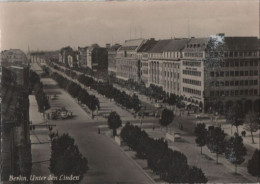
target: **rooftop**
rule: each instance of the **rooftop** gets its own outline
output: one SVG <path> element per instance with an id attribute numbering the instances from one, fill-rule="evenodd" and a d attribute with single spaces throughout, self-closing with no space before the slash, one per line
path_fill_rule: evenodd
<path id="1" fill-rule="evenodd" d="M 166 39 L 168 40 L 160 40 L 155 44 L 153 48 L 148 51 L 150 53 L 162 53 L 166 47 L 166 45 L 168 45 L 171 41 L 171 39 Z"/>

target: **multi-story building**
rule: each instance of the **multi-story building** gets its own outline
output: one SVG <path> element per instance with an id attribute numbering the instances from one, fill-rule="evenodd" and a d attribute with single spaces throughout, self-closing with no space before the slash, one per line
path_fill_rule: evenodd
<path id="1" fill-rule="evenodd" d="M 205 68 L 204 72 L 205 78 L 205 94 L 204 92 L 205 108 L 211 108 L 218 109 L 217 111 L 221 113 L 227 111 L 234 103 L 238 103 L 244 111 L 244 112 L 253 111 L 259 112 L 260 97 L 259 86 L 259 70 L 260 66 L 259 53 L 259 42 L 257 37 L 222 37 L 223 42 L 217 43 L 218 48 L 212 48 L 212 42 L 217 42 L 222 39 L 218 38 L 212 38 L 206 57 Z"/>
<path id="2" fill-rule="evenodd" d="M 17 67 L 9 67 L 7 68 L 3 67 L 2 84 L 2 91 L 1 116 L 1 156 L 2 162 L 1 177 L 1 181 L 8 181 L 10 175 L 14 175 L 17 176 L 21 175 L 29 177 L 31 172 L 31 152 L 29 128 L 29 103 L 27 83 L 28 81 L 28 74 L 29 68 Z"/>
<path id="3" fill-rule="evenodd" d="M 77 57 L 78 63 L 80 67 L 87 67 L 87 51 L 88 47 L 78 47 L 78 52 Z"/>
<path id="4" fill-rule="evenodd" d="M 19 65 L 19 66 L 23 65 L 27 65 L 29 61 L 28 60 L 25 53 L 19 49 L 8 49 L 10 50 L 5 50 L 1 52 L 1 61 L 3 66 L 12 65 Z"/>
<path id="5" fill-rule="evenodd" d="M 72 48 L 68 46 L 66 47 L 65 47 L 60 50 L 59 57 L 59 62 L 65 64 L 65 65 L 69 65 L 69 57 L 70 59 L 70 63 L 73 59 L 75 54 Z"/>
<path id="6" fill-rule="evenodd" d="M 107 48 L 101 47 L 97 44 L 92 44 L 91 46 L 87 48 L 87 67 L 93 70 L 94 71 L 100 71 L 107 72 L 108 66 L 108 55 Z"/>
<path id="7" fill-rule="evenodd" d="M 116 56 L 117 50 L 122 46 L 119 44 L 115 44 L 109 48 L 108 49 L 108 73 L 111 74 L 115 75 L 116 73 Z"/>
<path id="8" fill-rule="evenodd" d="M 192 38 L 186 45 L 183 51 L 183 56 L 181 68 L 181 82 L 182 80 L 181 95 L 187 100 L 196 104 L 201 102 L 205 111 L 212 110 L 222 113 L 226 112 L 233 104 L 238 103 L 246 112 L 259 109 L 259 50 L 258 39 L 255 37 L 225 37 L 223 34 L 206 38 Z"/>
<path id="9" fill-rule="evenodd" d="M 139 49 L 145 42 L 145 40 L 143 39 L 133 39 L 131 40 L 126 40 L 124 44 L 118 49 L 116 57 L 116 77 L 118 78 L 126 81 L 130 79 L 134 81 L 139 81 L 140 77 L 140 73 L 138 73 L 140 70 L 140 59 L 138 59 L 138 57 L 137 53 Z"/>
<path id="10" fill-rule="evenodd" d="M 204 89 L 205 91 L 204 83 L 205 79 L 204 75 L 204 71 L 207 70 L 204 65 L 205 64 L 206 56 L 206 49 L 207 49 L 210 38 L 191 38 L 189 42 L 186 45 L 182 53 L 183 57 L 181 61 L 181 67 L 180 71 L 181 75 L 181 94 L 184 98 L 185 100 L 196 103 L 197 104 L 201 103 L 204 104 Z"/>
<path id="11" fill-rule="evenodd" d="M 148 63 L 149 65 L 148 58 L 149 54 L 148 52 L 154 47 L 157 42 L 154 38 L 152 38 L 150 39 L 145 41 L 145 42 L 138 51 L 138 59 L 141 61 L 140 72 L 141 81 L 146 85 L 148 85 L 149 71 Z"/>
<path id="12" fill-rule="evenodd" d="M 148 79 L 149 84 L 153 84 L 162 87 L 164 91 L 168 94 L 173 94 L 180 95 L 181 93 L 180 68 L 182 56 L 182 50 L 184 49 L 185 45 L 189 40 L 187 39 L 171 39 L 167 40 L 160 40 L 149 52 L 149 81 Z"/>

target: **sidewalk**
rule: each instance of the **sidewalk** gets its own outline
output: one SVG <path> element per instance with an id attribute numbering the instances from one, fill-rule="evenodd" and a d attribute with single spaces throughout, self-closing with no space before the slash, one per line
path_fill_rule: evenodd
<path id="1" fill-rule="evenodd" d="M 183 132 L 178 130 L 182 135 L 182 140 L 177 142 L 173 142 L 167 139 L 168 144 L 171 149 L 179 151 L 183 153 L 187 156 L 188 162 L 189 165 L 193 165 L 198 167 L 202 169 L 209 181 L 207 182 L 212 183 L 241 183 L 256 182 L 257 178 L 252 176 L 248 173 L 246 168 L 238 166 L 238 173 L 241 175 L 234 175 L 234 165 L 228 162 L 224 156 L 225 155 L 219 155 L 219 160 L 218 160 L 220 164 L 216 164 L 216 156 L 213 152 L 212 154 L 207 147 L 203 147 L 203 155 L 200 154 L 200 147 L 196 147 L 195 139 L 193 136 L 187 135 Z M 152 137 L 155 138 L 161 138 L 161 137 L 165 138 L 166 134 L 165 129 L 161 130 L 162 129 L 155 129 L 154 131 L 150 129 L 145 131 Z"/>
<path id="2" fill-rule="evenodd" d="M 246 131 L 246 136 L 241 138 L 243 138 L 244 145 L 245 144 L 252 147 L 256 149 L 259 149 L 260 141 L 260 129 L 259 129 L 255 132 L 253 132 L 254 144 L 252 143 L 252 139 L 250 131 L 249 131 L 245 129 L 245 125 L 243 125 L 238 127 L 238 132 L 240 136 L 242 131 Z M 221 127 L 227 135 L 231 136 L 235 134 L 237 131 L 236 127 L 231 125 L 230 123 L 226 123 L 226 120 L 224 119 L 217 119 L 219 120 L 214 121 L 216 120 L 210 121 L 212 120 L 202 120 L 201 122 L 205 123 L 207 127 L 212 125 L 215 126 L 221 126 Z M 199 120 L 195 122 L 198 123 L 199 121 Z M 232 131 L 231 129 L 232 127 Z"/>
<path id="3" fill-rule="evenodd" d="M 51 144 L 49 140 L 49 135 L 48 137 L 49 132 L 47 128 L 43 127 L 44 128 L 35 128 L 35 130 L 30 131 L 31 146 L 32 154 L 32 170 L 31 174 L 33 175 L 40 176 L 48 176 L 50 175 L 49 166 L 49 162 L 51 151 Z M 30 121 L 32 121 L 32 124 L 40 124 L 44 122 L 44 120 L 42 114 L 38 111 L 38 107 L 37 102 L 34 95 L 30 95 L 29 97 L 30 105 L 29 113 L 30 117 Z M 45 183 L 43 184 L 53 183 L 50 181 L 40 181 L 36 183 Z"/>

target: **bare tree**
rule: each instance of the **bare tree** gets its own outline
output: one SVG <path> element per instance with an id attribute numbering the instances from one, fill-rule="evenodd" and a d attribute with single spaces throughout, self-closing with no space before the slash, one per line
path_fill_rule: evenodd
<path id="1" fill-rule="evenodd" d="M 250 131 L 252 139 L 252 143 L 254 143 L 253 132 L 256 132 L 258 129 L 259 124 L 259 120 L 257 114 L 252 112 L 250 112 L 246 115 L 245 122 L 245 128 L 249 131 Z"/>

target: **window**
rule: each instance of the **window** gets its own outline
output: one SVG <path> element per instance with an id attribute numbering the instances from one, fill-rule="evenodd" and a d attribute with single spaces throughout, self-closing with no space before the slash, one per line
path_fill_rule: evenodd
<path id="1" fill-rule="evenodd" d="M 244 93 L 244 91 L 242 90 L 240 90 L 240 95 L 243 95 Z"/>
<path id="2" fill-rule="evenodd" d="M 248 71 L 245 71 L 245 76 L 248 76 Z"/>
<path id="3" fill-rule="evenodd" d="M 235 81 L 235 86 L 239 86 L 239 81 Z"/>
<path id="4" fill-rule="evenodd" d="M 225 91 L 225 96 L 229 96 L 229 91 Z"/>
<path id="5" fill-rule="evenodd" d="M 247 89 L 244 91 L 245 95 L 248 95 L 248 90 Z"/>
<path id="6" fill-rule="evenodd" d="M 240 86 L 243 86 L 244 85 L 244 81 L 242 79 L 240 82 Z"/>
<path id="7" fill-rule="evenodd" d="M 245 85 L 248 86 L 248 80 L 245 80 Z"/>
<path id="8" fill-rule="evenodd" d="M 251 77 L 252 75 L 253 77 L 253 73 L 254 73 L 251 69 L 249 73 Z"/>
<path id="9" fill-rule="evenodd" d="M 238 96 L 239 92 L 238 90 L 235 90 L 235 96 Z"/>
<path id="10" fill-rule="evenodd" d="M 254 95 L 257 95 L 257 89 L 254 89 Z"/>
<path id="11" fill-rule="evenodd" d="M 254 70 L 254 76 L 257 76 L 258 74 L 258 70 Z"/>
<path id="12" fill-rule="evenodd" d="M 237 57 L 238 57 L 238 52 L 234 52 L 234 56 Z"/>
<path id="13" fill-rule="evenodd" d="M 240 71 L 240 76 L 244 76 L 244 71 Z"/>
<path id="14" fill-rule="evenodd" d="M 230 92 L 230 96 L 234 96 L 234 90 L 231 90 Z"/>
<path id="15" fill-rule="evenodd" d="M 230 86 L 234 86 L 234 81 L 230 81 Z"/>
<path id="16" fill-rule="evenodd" d="M 254 85 L 257 85 L 258 83 L 258 81 L 256 80 L 254 80 Z"/>
<path id="17" fill-rule="evenodd" d="M 243 56 L 243 52 L 239 52 L 239 55 L 240 57 Z"/>
<path id="18" fill-rule="evenodd" d="M 229 61 L 225 62 L 225 67 L 229 67 L 229 62 L 227 62 Z"/>
<path id="19" fill-rule="evenodd" d="M 258 66 L 258 61 L 254 61 L 254 66 Z"/>
<path id="20" fill-rule="evenodd" d="M 229 52 L 229 57 L 233 57 L 233 52 Z"/>
<path id="21" fill-rule="evenodd" d="M 210 72 L 210 76 L 213 77 L 214 77 L 214 72 Z"/>
<path id="22" fill-rule="evenodd" d="M 234 67 L 234 62 L 232 61 L 230 61 L 230 66 L 233 67 Z"/>
<path id="23" fill-rule="evenodd" d="M 226 71 L 225 73 L 225 77 L 226 75 L 228 78 L 229 74 L 229 71 Z"/>
<path id="24" fill-rule="evenodd" d="M 219 81 L 215 81 L 217 82 L 215 83 L 218 88 L 219 85 Z"/>
<path id="25" fill-rule="evenodd" d="M 235 71 L 235 76 L 239 76 L 239 71 Z"/>
<path id="26" fill-rule="evenodd" d="M 253 66 L 253 61 L 251 59 L 250 64 L 250 66 Z"/>
<path id="27" fill-rule="evenodd" d="M 234 76 L 234 71 L 230 71 L 230 76 Z"/>
<path id="28" fill-rule="evenodd" d="M 225 86 L 229 86 L 229 81 L 225 81 Z"/>
<path id="29" fill-rule="evenodd" d="M 240 61 L 240 66 L 244 66 L 244 61 Z"/>
<path id="30" fill-rule="evenodd" d="M 235 66 L 238 67 L 239 66 L 239 62 L 237 61 L 235 61 Z"/>
<path id="31" fill-rule="evenodd" d="M 214 95 L 214 91 L 210 91 L 210 96 L 213 97 Z"/>
<path id="32" fill-rule="evenodd" d="M 223 77 L 224 76 L 224 72 L 220 72 L 220 77 Z"/>

